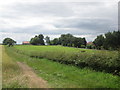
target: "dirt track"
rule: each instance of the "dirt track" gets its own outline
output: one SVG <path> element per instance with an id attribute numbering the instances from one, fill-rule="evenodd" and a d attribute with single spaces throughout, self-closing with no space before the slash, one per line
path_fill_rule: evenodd
<path id="1" fill-rule="evenodd" d="M 25 64 L 20 62 L 17 62 L 17 63 L 22 70 L 24 75 L 26 76 L 24 77 L 27 77 L 29 81 L 28 84 L 29 87 L 32 88 L 47 88 L 47 86 L 46 81 L 36 75 L 32 68 Z"/>

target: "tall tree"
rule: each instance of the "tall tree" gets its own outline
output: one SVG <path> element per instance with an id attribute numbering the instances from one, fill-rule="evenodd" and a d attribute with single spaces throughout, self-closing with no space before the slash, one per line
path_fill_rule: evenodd
<path id="1" fill-rule="evenodd" d="M 43 41 L 44 37 L 41 33 L 40 35 L 37 36 L 37 35 L 33 38 L 31 38 L 30 43 L 33 45 L 46 45 L 44 43 L 44 39 Z"/>
<path id="2" fill-rule="evenodd" d="M 46 36 L 45 40 L 46 40 L 47 45 L 50 45 L 50 37 Z"/>
<path id="3" fill-rule="evenodd" d="M 111 50 L 115 50 L 119 48 L 120 48 L 120 31 L 112 31 L 114 32 L 109 32 L 104 35 L 104 38 L 103 35 L 102 35 L 96 36 L 98 37 L 94 40 L 93 44 L 94 43 L 98 50 L 102 45 L 104 49 Z"/>
<path id="4" fill-rule="evenodd" d="M 75 36 L 74 41 L 74 47 L 81 48 L 81 45 L 83 45 L 83 41 L 82 38 L 76 38 Z"/>
<path id="5" fill-rule="evenodd" d="M 116 49 L 120 47 L 120 31 L 115 31 L 113 32 L 109 32 L 105 34 L 105 39 L 104 48 L 107 49 Z"/>
<path id="6" fill-rule="evenodd" d="M 73 41 L 73 37 L 74 38 L 72 34 L 62 34 L 60 38 L 59 37 L 61 45 L 66 46 L 72 46 Z"/>
<path id="7" fill-rule="evenodd" d="M 16 42 L 17 41 L 12 40 L 14 39 L 9 38 L 5 38 L 3 41 L 3 45 L 13 46 Z"/>
<path id="8" fill-rule="evenodd" d="M 95 45 L 97 49 L 101 49 L 102 45 L 103 46 L 105 39 L 103 35 L 101 35 L 97 36 L 97 37 L 93 42 Z"/>
<path id="9" fill-rule="evenodd" d="M 69 34 L 62 34 L 59 38 L 55 38 L 55 39 L 51 41 L 52 45 L 61 45 L 71 47 L 76 47 L 80 48 L 82 45 L 82 47 L 86 47 L 86 43 L 87 43 L 85 38 L 79 38 L 75 37 L 71 34 L 67 33 Z"/>
<path id="10" fill-rule="evenodd" d="M 51 40 L 51 45 L 60 45 L 59 39 L 58 38 L 54 38 L 56 39 Z"/>
<path id="11" fill-rule="evenodd" d="M 44 36 L 41 34 L 40 33 L 38 37 L 40 41 L 40 45 L 45 45 L 44 40 Z"/>
<path id="12" fill-rule="evenodd" d="M 83 41 L 82 45 L 85 45 L 86 48 L 87 42 L 85 38 L 82 38 L 82 43 Z"/>

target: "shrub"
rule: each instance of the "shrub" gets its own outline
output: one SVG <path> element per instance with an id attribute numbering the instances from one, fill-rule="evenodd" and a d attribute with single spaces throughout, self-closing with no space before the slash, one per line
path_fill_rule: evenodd
<path id="1" fill-rule="evenodd" d="M 85 45 L 81 45 L 81 48 L 86 48 L 86 46 Z"/>

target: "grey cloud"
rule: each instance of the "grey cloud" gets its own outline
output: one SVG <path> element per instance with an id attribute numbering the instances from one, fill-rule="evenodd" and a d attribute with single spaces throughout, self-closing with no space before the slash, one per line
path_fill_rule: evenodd
<path id="1" fill-rule="evenodd" d="M 40 3 L 32 3 L 34 4 L 28 3 L 18 3 L 11 6 L 8 6 L 9 10 L 8 12 L 4 12 L 4 14 L 2 14 L 2 17 L 14 18 L 23 16 L 23 15 L 26 16 L 28 15 L 29 17 L 29 15 L 34 16 L 40 16 L 38 17 L 46 15 L 55 16 L 65 17 L 74 16 L 75 14 L 73 8 L 73 7 L 77 7 L 79 8 L 91 6 L 93 7 L 94 6 L 100 6 L 104 3 L 98 2 L 79 2 L 75 3 L 75 2 L 70 3 L 64 2 L 65 3 L 61 2 L 54 2 L 42 3 L 38 2 Z"/>
<path id="2" fill-rule="evenodd" d="M 93 32 L 93 30 L 90 31 L 89 29 L 73 28 L 67 28 L 69 29 L 63 28 L 57 28 L 57 30 L 47 29 L 39 25 L 36 25 L 34 26 L 23 28 L 12 28 L 8 30 L 8 29 L 1 30 L 1 32 L 5 32 L 9 33 L 13 32 L 11 33 L 19 33 L 34 34 L 45 34 L 56 35 L 57 33 L 57 35 L 69 33 L 76 35 L 83 35 L 90 34 L 94 34 L 101 33 L 96 31 L 97 32 Z"/>
<path id="3" fill-rule="evenodd" d="M 65 17 L 70 16 L 74 13 L 73 12 L 70 8 L 68 8 L 62 3 L 44 3 L 30 4 L 24 4 L 18 3 L 20 4 L 17 4 L 11 7 L 12 8 L 14 9 L 14 13 L 17 13 L 21 15 L 23 14 L 24 15 L 29 15 L 42 16 L 47 15 L 50 16 L 48 15 L 53 16 L 60 16 Z"/>
<path id="4" fill-rule="evenodd" d="M 40 24 L 41 25 L 36 25 L 24 27 L 22 28 L 20 27 L 16 28 L 12 28 L 8 30 L 9 29 L 4 29 L 1 31 L 6 32 L 22 33 L 31 33 L 38 34 L 36 33 L 40 34 L 38 33 L 47 34 L 53 34 L 51 35 L 60 34 L 69 33 L 77 35 L 80 34 L 80 35 L 91 34 L 106 33 L 108 31 L 117 30 L 117 27 L 114 26 L 117 24 L 113 24 L 112 20 L 106 19 L 86 19 L 75 18 L 71 19 L 65 19 L 57 21 L 54 22 L 56 23 L 51 23 L 51 26 L 52 24 L 55 28 L 56 26 L 56 30 L 46 27 L 44 27 L 44 26 Z"/>
<path id="5" fill-rule="evenodd" d="M 105 33 L 108 31 L 116 30 L 117 28 L 117 6 L 110 6 L 106 7 L 106 3 L 100 2 L 81 2 L 73 3 L 56 3 L 50 2 L 52 3 L 32 3 L 34 4 L 28 3 L 16 3 L 13 5 L 7 7 L 6 11 L 1 12 L 0 19 L 1 17 L 3 21 L 0 22 L 1 25 L 3 24 L 6 25 L 7 28 L 2 27 L 4 26 L 0 26 L 0 31 L 3 32 L 14 33 L 18 34 L 18 33 L 34 34 L 38 34 L 42 33 L 43 34 L 58 35 L 66 33 L 70 33 L 76 35 L 84 35 L 91 34 L 94 36 L 101 33 Z M 54 30 L 48 27 L 44 27 L 41 22 L 40 24 L 39 22 L 33 25 L 33 23 L 29 25 L 25 25 L 24 27 L 19 26 L 19 25 L 14 27 L 14 25 L 10 26 L 8 25 L 12 23 L 12 22 L 16 22 L 14 23 L 18 25 L 20 20 L 20 23 L 24 23 L 24 19 L 26 20 L 27 17 L 33 18 L 36 17 L 45 17 L 43 16 L 53 18 L 57 18 L 51 22 L 44 22 L 51 25 L 55 27 L 56 29 Z M 28 21 L 32 22 L 32 18 Z M 25 22 L 25 24 L 30 24 L 27 22 Z M 4 17 L 6 20 L 6 21 L 4 21 Z M 11 22 L 6 22 L 9 21 L 11 20 Z M 37 19 L 40 20 L 42 19 Z M 74 18 L 71 18 L 72 17 Z M 23 19 L 23 22 L 22 21 Z"/>
<path id="6" fill-rule="evenodd" d="M 113 29 L 112 30 L 118 29 L 114 26 L 117 24 L 113 24 L 113 21 L 108 19 L 83 19 L 78 18 L 74 19 L 64 20 L 60 23 L 55 24 L 56 27 L 61 28 L 72 28 L 83 29 L 91 31 L 89 32 L 93 31 L 94 32 L 98 30 L 99 31 L 100 30 L 102 32 L 109 30 Z"/>

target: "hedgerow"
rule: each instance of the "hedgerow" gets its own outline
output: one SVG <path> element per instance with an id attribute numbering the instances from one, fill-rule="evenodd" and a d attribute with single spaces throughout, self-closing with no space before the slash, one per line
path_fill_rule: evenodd
<path id="1" fill-rule="evenodd" d="M 55 50 L 57 51 L 53 50 L 55 51 L 50 50 L 44 51 L 26 51 L 22 50 L 14 49 L 17 53 L 20 53 L 25 54 L 31 57 L 38 58 L 45 58 L 58 62 L 66 64 L 71 64 L 82 68 L 84 67 L 88 67 L 93 69 L 97 71 L 102 71 L 115 74 L 118 75 L 120 75 L 120 52 L 119 50 L 115 56 L 112 56 L 105 53 L 99 53 L 101 52 L 97 53 L 98 52 L 94 53 L 88 53 L 84 51 L 83 53 L 83 51 L 79 52 L 69 52 L 62 50 L 64 51 L 59 51 Z"/>

